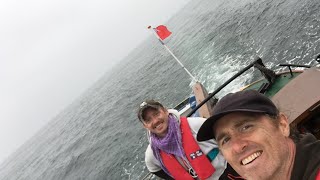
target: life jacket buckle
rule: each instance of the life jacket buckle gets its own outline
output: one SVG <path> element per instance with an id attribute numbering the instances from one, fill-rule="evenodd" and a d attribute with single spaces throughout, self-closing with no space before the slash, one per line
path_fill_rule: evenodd
<path id="1" fill-rule="evenodd" d="M 188 173 L 189 171 L 189 173 L 192 177 L 193 178 L 197 178 L 198 176 L 196 172 L 195 172 L 193 168 L 189 168 Z"/>

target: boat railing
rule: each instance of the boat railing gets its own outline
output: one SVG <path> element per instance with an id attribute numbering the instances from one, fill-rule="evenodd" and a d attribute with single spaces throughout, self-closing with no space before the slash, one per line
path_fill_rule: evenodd
<path id="1" fill-rule="evenodd" d="M 292 77 L 293 77 L 293 73 L 291 67 L 299 67 L 310 68 L 313 66 L 306 65 L 292 64 L 279 64 L 279 66 L 287 66 L 290 72 L 291 76 Z"/>
<path id="2" fill-rule="evenodd" d="M 268 81 L 268 83 L 263 85 L 264 87 L 259 91 L 264 91 L 268 89 L 273 82 L 276 76 L 273 70 L 266 68 L 262 61 L 260 57 L 254 61 L 244 68 L 230 78 L 213 92 L 209 94 L 210 95 L 206 98 L 194 108 L 191 112 L 187 114 L 187 117 L 189 117 L 196 112 L 199 108 L 213 97 L 219 92 L 226 86 L 230 83 L 235 79 L 245 72 L 249 69 L 253 67 L 254 67 L 260 70 L 260 71 L 263 75 Z"/>

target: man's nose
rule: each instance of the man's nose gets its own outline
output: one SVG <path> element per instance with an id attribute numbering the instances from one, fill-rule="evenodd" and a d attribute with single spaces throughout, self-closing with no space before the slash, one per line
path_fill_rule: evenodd
<path id="1" fill-rule="evenodd" d="M 151 122 L 154 123 L 158 121 L 158 118 L 155 116 L 154 115 L 151 119 Z"/>
<path id="2" fill-rule="evenodd" d="M 240 136 L 236 136 L 238 137 L 234 137 L 231 141 L 231 146 L 233 151 L 237 153 L 239 153 L 243 152 L 246 148 L 248 144 L 248 142 Z"/>

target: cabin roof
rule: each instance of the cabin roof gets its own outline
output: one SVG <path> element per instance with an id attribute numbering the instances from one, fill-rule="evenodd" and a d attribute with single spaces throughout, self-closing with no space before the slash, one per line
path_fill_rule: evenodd
<path id="1" fill-rule="evenodd" d="M 297 124 L 303 120 L 314 110 L 320 105 L 320 70 L 316 68 L 311 68 L 306 70 L 287 84 L 287 85 L 278 91 L 271 99 L 276 104 L 280 111 L 284 112 L 288 116 L 290 123 L 295 122 L 293 123 Z"/>

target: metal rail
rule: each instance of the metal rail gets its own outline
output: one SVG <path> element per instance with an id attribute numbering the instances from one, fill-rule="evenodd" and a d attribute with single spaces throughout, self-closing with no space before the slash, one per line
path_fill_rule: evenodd
<path id="1" fill-rule="evenodd" d="M 311 66 L 307 65 L 292 64 L 279 64 L 279 66 L 287 66 L 289 69 L 291 76 L 292 77 L 293 77 L 293 73 L 291 67 L 300 67 L 311 68 Z"/>
<path id="2" fill-rule="evenodd" d="M 272 79 L 274 79 L 273 75 L 276 75 L 273 73 L 269 73 L 274 71 L 271 70 L 266 68 L 265 67 L 260 57 L 258 58 L 250 64 L 241 70 L 224 83 L 218 88 L 213 92 L 199 104 L 189 113 L 188 112 L 187 117 L 189 117 L 194 113 L 204 104 L 208 101 L 219 92 L 226 86 L 230 83 L 235 79 L 252 67 L 257 67 L 270 83 L 271 83 Z M 269 71 L 267 74 L 266 71 L 267 70 Z"/>

